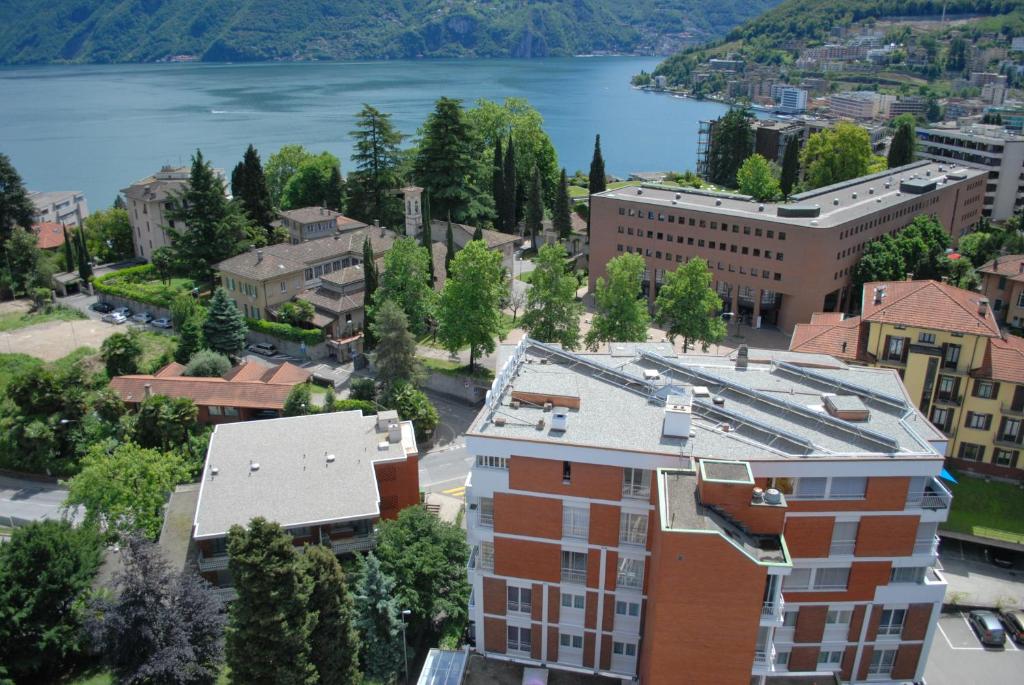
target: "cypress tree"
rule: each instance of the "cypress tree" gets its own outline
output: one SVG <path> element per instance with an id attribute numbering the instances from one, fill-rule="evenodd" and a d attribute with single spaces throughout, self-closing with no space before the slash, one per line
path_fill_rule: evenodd
<path id="1" fill-rule="evenodd" d="M 84 236 L 84 229 L 79 229 L 76 233 L 78 241 L 78 265 L 79 275 L 82 281 L 88 281 L 91 277 L 93 273 L 90 263 L 90 258 Z"/>
<path id="2" fill-rule="evenodd" d="M 600 145 L 600 133 L 595 136 L 595 143 L 588 180 L 588 190 L 590 195 L 606 191 L 607 186 L 605 166 Z M 591 228 L 590 215 L 588 212 L 587 227 L 587 232 L 589 237 Z"/>
<path id="3" fill-rule="evenodd" d="M 182 364 L 188 364 L 192 356 L 203 347 L 201 318 L 197 315 L 192 315 L 185 319 L 179 329 L 179 337 L 178 344 L 175 349 L 174 356 L 175 361 Z"/>
<path id="4" fill-rule="evenodd" d="M 231 180 L 232 195 L 240 202 L 244 211 L 252 222 L 268 231 L 274 216 L 267 184 L 259 155 L 251 143 L 245 151 L 243 159 L 235 168 L 232 173 Z"/>
<path id="5" fill-rule="evenodd" d="M 454 246 L 453 231 L 451 220 L 449 219 L 447 223 L 446 240 L 446 245 L 445 268 L 446 276 L 450 276 L 450 265 L 454 255 L 455 250 Z"/>
<path id="6" fill-rule="evenodd" d="M 359 638 L 354 625 L 354 603 L 347 589 L 345 576 L 337 559 L 329 549 L 321 545 L 312 545 L 307 547 L 302 559 L 305 571 L 312 583 L 308 603 L 309 612 L 317 612 L 317 619 L 309 637 L 310 661 L 317 672 L 320 685 L 348 685 L 359 681 L 358 659 L 359 655 Z"/>
<path id="7" fill-rule="evenodd" d="M 244 319 L 234 302 L 230 299 L 222 288 L 217 288 L 210 302 L 207 318 L 203 324 L 203 336 L 209 349 L 232 358 L 237 358 L 244 348 L 245 341 L 248 330 Z"/>
<path id="8" fill-rule="evenodd" d="M 553 227 L 558 234 L 561 240 L 567 240 L 571 234 L 570 202 L 566 172 L 565 168 L 562 168 L 557 189 L 554 206 Z"/>
<path id="9" fill-rule="evenodd" d="M 433 287 L 435 275 L 435 268 L 433 260 L 431 216 L 430 217 L 429 195 L 424 194 L 422 202 L 423 228 L 421 235 L 421 245 L 427 249 L 430 262 L 429 285 Z"/>
<path id="10" fill-rule="evenodd" d="M 364 350 L 373 350 L 376 341 L 372 331 L 372 309 L 370 305 L 373 301 L 373 296 L 377 288 L 378 280 L 370 235 L 367 235 L 364 240 L 363 247 L 364 297 Z"/>
<path id="11" fill-rule="evenodd" d="M 915 146 L 915 122 L 911 114 L 898 116 L 895 122 L 895 131 L 891 141 L 887 157 L 888 168 L 894 168 L 908 164 L 913 161 Z"/>
<path id="12" fill-rule="evenodd" d="M 780 188 L 784 196 L 789 196 L 798 179 L 799 173 L 799 142 L 794 138 L 788 142 L 784 153 L 780 179 Z"/>
<path id="13" fill-rule="evenodd" d="M 479 240 L 483 240 L 482 228 L 476 226 L 472 239 L 475 241 Z"/>
<path id="14" fill-rule="evenodd" d="M 521 196 L 517 176 L 515 153 L 512 139 L 510 134 L 506 144 L 503 174 L 504 185 L 502 219 L 503 230 L 507 233 L 515 233 L 518 223 L 520 200 Z"/>
<path id="15" fill-rule="evenodd" d="M 341 211 L 343 198 L 345 190 L 344 183 L 341 176 L 339 167 L 335 165 L 331 167 L 330 175 L 326 190 L 325 207 L 334 211 Z M 399 230 L 404 232 L 404 228 Z"/>
<path id="16" fill-rule="evenodd" d="M 736 174 L 743 161 L 753 152 L 754 134 L 750 125 L 752 115 L 744 108 L 735 108 L 716 121 L 708 155 L 708 175 L 711 182 L 732 188 L 736 186 Z"/>
<path id="17" fill-rule="evenodd" d="M 495 143 L 493 164 L 492 165 L 492 192 L 495 210 L 495 228 L 500 231 L 505 232 L 509 232 L 505 225 L 505 197 L 504 158 L 501 139 L 499 137 Z"/>
<path id="18" fill-rule="evenodd" d="M 65 270 L 69 272 L 73 269 L 75 262 L 73 247 L 70 241 L 66 227 L 62 223 L 62 228 L 64 240 L 64 248 Z"/>
<path id="19" fill-rule="evenodd" d="M 542 225 L 544 214 L 543 205 L 542 184 L 539 171 L 535 165 L 532 175 L 527 202 L 526 213 L 526 229 L 530 236 L 533 248 L 537 250 L 537 239 L 539 234 L 542 229 Z"/>

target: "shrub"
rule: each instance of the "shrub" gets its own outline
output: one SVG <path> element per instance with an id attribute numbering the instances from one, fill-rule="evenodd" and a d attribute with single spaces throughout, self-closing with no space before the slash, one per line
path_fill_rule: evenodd
<path id="1" fill-rule="evenodd" d="M 182 375 L 197 377 L 222 377 L 231 370 L 231 361 L 224 355 L 208 349 L 202 349 L 193 354 Z"/>
<path id="2" fill-rule="evenodd" d="M 308 345 L 315 345 L 325 341 L 325 336 L 322 330 L 316 329 L 303 329 L 284 323 L 253 319 L 245 319 L 250 331 L 262 333 L 285 340 L 304 343 Z"/>
<path id="3" fill-rule="evenodd" d="M 159 281 L 155 268 L 150 263 L 117 271 L 93 279 L 94 288 L 101 293 L 125 298 L 155 306 L 169 308 L 174 298 L 184 290 L 182 286 L 169 285 Z M 190 283 L 186 288 L 191 289 Z"/>
<path id="4" fill-rule="evenodd" d="M 354 400 L 360 400 L 372 402 L 376 399 L 376 384 L 374 380 L 369 378 L 353 378 L 350 385 L 350 398 Z"/>
<path id="5" fill-rule="evenodd" d="M 364 415 L 375 415 L 377 412 L 377 407 L 373 402 L 356 399 L 346 399 L 342 400 L 337 400 L 334 404 L 333 411 L 348 411 L 357 409 L 361 410 Z"/>

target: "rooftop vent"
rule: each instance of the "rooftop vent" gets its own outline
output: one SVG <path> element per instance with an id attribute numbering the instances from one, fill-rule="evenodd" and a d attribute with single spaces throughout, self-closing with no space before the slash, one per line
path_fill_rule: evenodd
<path id="1" fill-rule="evenodd" d="M 219 468 L 214 466 L 210 468 L 211 475 L 215 476 L 219 474 Z"/>
<path id="2" fill-rule="evenodd" d="M 642 195 L 643 193 L 643 192 L 642 188 L 638 188 L 637 191 L 637 195 Z"/>
<path id="3" fill-rule="evenodd" d="M 764 490 L 759 487 L 754 487 L 752 491 L 752 501 L 755 503 L 764 503 Z"/>
<path id="4" fill-rule="evenodd" d="M 257 260 L 257 264 L 261 263 L 263 260 L 263 250 L 261 249 L 257 249 L 256 252 Z"/>
<path id="5" fill-rule="evenodd" d="M 505 426 L 507 421 L 505 417 L 501 416 L 498 416 L 494 418 L 493 422 L 495 426 Z"/>
<path id="6" fill-rule="evenodd" d="M 643 374 L 644 379 L 650 381 L 657 380 L 660 378 L 660 374 L 657 370 L 653 369 L 644 369 Z"/>
<path id="7" fill-rule="evenodd" d="M 869 187 L 868 192 L 869 195 L 873 195 L 875 191 L 876 190 L 872 187 Z"/>
<path id="8" fill-rule="evenodd" d="M 694 398 L 695 397 L 707 398 L 711 396 L 710 389 L 706 386 L 693 386 L 692 390 Z"/>
<path id="9" fill-rule="evenodd" d="M 761 212 L 763 212 L 765 208 L 766 207 L 762 204 L 761 203 L 758 207 L 758 211 Z"/>
<path id="10" fill-rule="evenodd" d="M 383 440 L 378 442 L 377 446 L 379 451 L 388 451 L 390 444 L 387 440 Z"/>
<path id="11" fill-rule="evenodd" d="M 564 431 L 568 428 L 569 409 L 565 407 L 556 407 L 553 412 L 551 424 L 551 429 L 555 431 Z"/>
<path id="12" fill-rule="evenodd" d="M 519 409 L 521 405 L 521 404 L 520 400 L 516 399 L 512 399 L 510 402 L 510 408 L 513 409 Z"/>
<path id="13" fill-rule="evenodd" d="M 725 405 L 725 398 L 719 395 L 713 396 L 713 404 L 720 407 Z"/>
<path id="14" fill-rule="evenodd" d="M 547 412 L 551 411 L 554 407 L 553 402 L 547 401 L 543 403 L 543 409 L 546 413 Z"/>
<path id="15" fill-rule="evenodd" d="M 858 198 L 858 194 L 855 192 L 853 193 L 852 194 L 852 199 L 856 199 Z"/>
<path id="16" fill-rule="evenodd" d="M 886 286 L 882 285 L 883 286 L 875 286 L 873 293 L 873 301 L 875 305 L 880 305 L 883 301 L 886 296 Z"/>
<path id="17" fill-rule="evenodd" d="M 716 199 L 715 204 L 717 206 L 721 206 L 722 202 L 720 199 Z"/>
<path id="18" fill-rule="evenodd" d="M 735 368 L 739 370 L 746 369 L 748 365 L 749 357 L 749 352 L 747 344 L 741 344 L 738 349 L 737 354 Z"/>
<path id="19" fill-rule="evenodd" d="M 681 193 L 676 193 L 675 195 L 675 199 L 677 200 L 681 199 Z"/>
<path id="20" fill-rule="evenodd" d="M 250 463 L 249 467 L 251 472 L 254 472 L 259 470 L 260 466 L 258 462 L 250 461 Z"/>
<path id="21" fill-rule="evenodd" d="M 764 502 L 767 504 L 781 504 L 782 498 L 781 492 L 775 488 L 768 488 L 764 494 Z"/>
<path id="22" fill-rule="evenodd" d="M 666 398 L 666 402 L 663 423 L 663 436 L 668 437 L 675 437 L 686 438 L 690 437 L 692 413 L 692 397 L 686 393 L 679 395 L 670 395 Z"/>
<path id="23" fill-rule="evenodd" d="M 840 202 L 840 201 L 838 198 L 834 198 L 833 200 L 833 204 L 834 206 L 838 206 Z"/>
<path id="24" fill-rule="evenodd" d="M 828 414 L 844 421 L 859 422 L 867 421 L 870 417 L 870 411 L 860 398 L 855 395 L 839 395 L 832 393 L 824 393 L 821 397 L 824 408 Z"/>
<path id="25" fill-rule="evenodd" d="M 337 457 L 333 454 L 327 454 L 325 458 L 325 459 L 327 463 L 331 463 L 335 462 L 336 458 Z"/>
<path id="26" fill-rule="evenodd" d="M 536 426 L 536 430 L 541 431 L 539 430 L 543 430 L 545 426 L 545 422 L 543 418 L 540 418 L 537 423 Z"/>

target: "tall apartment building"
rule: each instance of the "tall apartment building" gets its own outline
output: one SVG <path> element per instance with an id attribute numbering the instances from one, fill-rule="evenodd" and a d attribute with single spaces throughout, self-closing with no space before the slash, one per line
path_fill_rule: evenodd
<path id="1" fill-rule="evenodd" d="M 837 117 L 856 119 L 874 119 L 879 117 L 886 109 L 879 93 L 872 91 L 848 91 L 830 95 L 828 99 L 830 112 Z"/>
<path id="2" fill-rule="evenodd" d="M 1002 335 L 987 296 L 934 281 L 902 281 L 864 284 L 860 317 L 844 318 L 838 313 L 816 314 L 809 323 L 796 326 L 791 342 L 790 351 L 832 355 L 847 362 L 897 370 L 914 404 L 947 438 L 947 460 L 958 469 L 1024 481 L 1024 463 L 1020 458 L 1024 437 L 1024 338 Z"/>
<path id="3" fill-rule="evenodd" d="M 85 195 L 80 191 L 52 191 L 48 192 L 29 192 L 29 200 L 34 204 L 33 224 L 50 223 L 62 224 L 69 228 L 80 227 L 89 213 Z"/>
<path id="4" fill-rule="evenodd" d="M 1024 136 L 1012 133 L 1000 126 L 975 124 L 962 127 L 952 123 L 923 128 L 917 128 L 918 157 L 952 163 L 986 171 L 988 176 L 983 203 L 983 215 L 996 221 L 1005 220 L 1017 212 L 1024 203 Z"/>
<path id="5" fill-rule="evenodd" d="M 725 309 L 749 318 L 752 325 L 770 325 L 788 331 L 818 311 L 846 311 L 849 305 L 852 271 L 868 243 L 885 235 L 894 235 L 911 223 L 917 214 L 934 214 L 955 243 L 980 220 L 985 178 L 983 172 L 931 162 L 917 163 L 793 196 L 786 202 L 758 203 L 746 196 L 647 185 L 627 186 L 591 196 L 590 289 L 595 290 L 597 278 L 605 275 L 606 262 L 620 254 L 630 252 L 643 255 L 647 266 L 641 289 L 652 303 L 667 272 L 694 257 L 706 259 Z"/>
<path id="6" fill-rule="evenodd" d="M 465 440 L 476 461 L 467 479 L 471 634 L 477 651 L 495 659 L 604 675 L 654 685 L 673 683 L 729 685 L 846 682 L 900 683 L 921 680 L 947 584 L 935 568 L 938 524 L 946 519 L 952 496 L 939 481 L 946 438 L 917 411 L 894 371 L 851 367 L 827 356 L 741 350 L 735 360 L 703 356 L 679 357 L 668 344 L 612 344 L 606 353 L 579 354 L 527 339 L 511 350 Z"/>
<path id="7" fill-rule="evenodd" d="M 778 104 L 778 111 L 788 114 L 796 114 L 806 112 L 807 100 L 807 91 L 803 89 L 789 86 L 779 89 L 776 101 Z"/>

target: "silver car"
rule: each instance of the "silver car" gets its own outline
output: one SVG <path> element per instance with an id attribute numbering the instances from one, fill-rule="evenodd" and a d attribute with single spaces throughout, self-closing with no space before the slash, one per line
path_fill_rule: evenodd
<path id="1" fill-rule="evenodd" d="M 131 317 L 132 321 L 138 323 L 143 324 L 147 324 L 151 322 L 154 318 L 151 313 L 145 312 L 140 312 Z"/>
<path id="2" fill-rule="evenodd" d="M 101 321 L 116 325 L 120 325 L 126 323 L 128 319 L 123 313 L 116 311 L 104 315 Z"/>
<path id="3" fill-rule="evenodd" d="M 158 328 L 165 329 L 171 329 L 173 325 L 171 319 L 164 317 L 153 319 L 153 320 L 149 322 L 151 326 Z"/>

